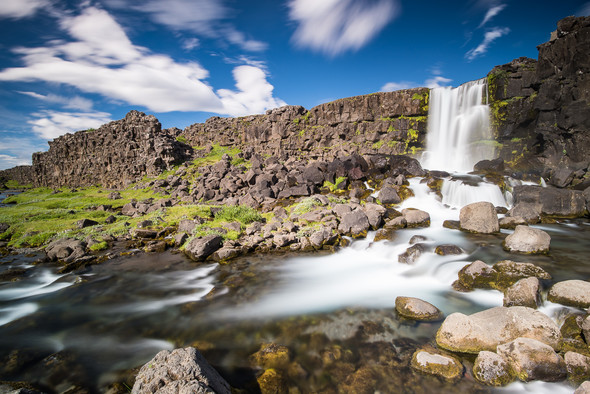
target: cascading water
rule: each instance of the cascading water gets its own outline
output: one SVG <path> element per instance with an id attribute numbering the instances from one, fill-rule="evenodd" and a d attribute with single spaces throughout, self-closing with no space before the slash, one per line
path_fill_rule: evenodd
<path id="1" fill-rule="evenodd" d="M 430 93 L 427 142 L 426 151 L 423 157 L 423 167 L 432 170 L 443 170 L 451 172 L 468 172 L 473 170 L 473 165 L 481 160 L 493 158 L 494 151 L 493 146 L 488 143 L 491 139 L 489 123 L 489 108 L 487 104 L 487 89 L 486 78 L 466 83 L 456 88 L 446 87 L 431 89 Z"/>

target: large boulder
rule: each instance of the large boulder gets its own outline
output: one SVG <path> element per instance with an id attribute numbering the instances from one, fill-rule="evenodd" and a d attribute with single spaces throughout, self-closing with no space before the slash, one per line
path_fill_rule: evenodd
<path id="1" fill-rule="evenodd" d="M 532 338 L 518 338 L 510 342 L 497 346 L 497 353 L 507 359 L 509 363 L 519 379 L 526 382 L 534 380 L 539 380 L 551 382 L 558 381 L 565 379 L 567 375 L 567 371 L 565 362 L 562 357 L 557 354 L 551 346 Z"/>
<path id="2" fill-rule="evenodd" d="M 590 357 L 571 351 L 565 352 L 564 358 L 569 378 L 575 382 L 579 382 L 590 379 Z"/>
<path id="3" fill-rule="evenodd" d="M 228 394 L 232 392 L 230 386 L 206 360 L 197 349 L 190 347 L 182 349 L 176 349 L 172 351 L 164 350 L 160 352 L 140 369 L 132 390 L 132 394 L 155 393 L 195 393 Z"/>
<path id="4" fill-rule="evenodd" d="M 547 233 L 542 230 L 522 225 L 516 227 L 514 232 L 506 237 L 504 244 L 505 249 L 511 252 L 516 252 L 529 254 L 544 253 L 548 252 L 549 250 L 551 238 Z"/>
<path id="5" fill-rule="evenodd" d="M 478 354 L 481 350 L 495 351 L 497 346 L 520 337 L 533 338 L 549 345 L 554 349 L 558 348 L 561 335 L 559 328 L 549 317 L 542 313 L 530 308 L 519 306 L 513 307 L 497 307 L 482 311 L 468 316 L 460 313 L 453 313 L 447 317 L 436 334 L 436 340 L 439 347 L 457 352 Z"/>
<path id="6" fill-rule="evenodd" d="M 400 297 L 402 296 L 396 298 L 395 305 L 397 312 L 402 316 L 408 319 L 422 321 L 435 321 L 443 319 L 443 313 L 435 306 L 427 302 L 417 298 L 411 297 Z"/>
<path id="7" fill-rule="evenodd" d="M 529 277 L 521 279 L 507 289 L 504 294 L 503 305 L 507 307 L 512 306 L 523 306 L 535 309 L 537 308 L 540 301 L 540 286 L 538 278 L 534 277 Z"/>
<path id="8" fill-rule="evenodd" d="M 579 280 L 567 280 L 554 284 L 551 288 L 548 294 L 548 300 L 559 304 L 581 308 L 590 308 L 590 282 Z"/>
<path id="9" fill-rule="evenodd" d="M 213 234 L 202 237 L 195 238 L 188 242 L 185 247 L 184 252 L 188 256 L 192 259 L 197 261 L 204 260 L 216 251 L 221 248 L 223 240 L 221 236 Z"/>
<path id="10" fill-rule="evenodd" d="M 496 353 L 488 351 L 481 351 L 475 360 L 473 368 L 473 376 L 481 383 L 492 386 L 504 386 L 510 383 L 514 380 L 514 375 L 507 360 Z"/>
<path id="11" fill-rule="evenodd" d="M 406 227 L 410 228 L 423 227 L 430 227 L 430 215 L 426 212 L 418 209 L 412 208 L 407 208 L 402 210 L 402 214 L 406 221 Z"/>
<path id="12" fill-rule="evenodd" d="M 466 290 L 471 290 L 475 288 L 494 288 L 493 284 L 497 281 L 498 272 L 487 264 L 480 260 L 476 260 L 476 261 L 463 267 L 458 274 L 458 283 L 460 287 Z"/>
<path id="13" fill-rule="evenodd" d="M 500 229 L 496 211 L 494 205 L 489 202 L 476 202 L 463 207 L 460 211 L 460 227 L 462 230 L 476 233 L 482 233 L 487 234 L 499 232 Z"/>
<path id="14" fill-rule="evenodd" d="M 516 186 L 513 191 L 514 205 L 510 215 L 513 216 L 520 216 L 519 212 L 528 209 L 538 211 L 542 217 L 579 217 L 583 216 L 586 209 L 586 201 L 582 191 L 567 189 L 561 189 L 553 187 L 544 187 L 538 186 L 527 185 L 523 186 Z"/>
<path id="15" fill-rule="evenodd" d="M 396 188 L 389 186 L 385 186 L 379 191 L 378 198 L 381 202 L 383 204 L 398 204 L 402 201 L 396 189 Z"/>
<path id="16" fill-rule="evenodd" d="M 68 238 L 64 238 L 52 242 L 45 248 L 45 252 L 50 260 L 55 261 L 64 261 L 68 262 L 78 258 L 83 257 L 86 253 L 86 243 L 76 239 Z"/>
<path id="17" fill-rule="evenodd" d="M 370 223 L 368 218 L 366 214 L 361 210 L 357 210 L 350 212 L 343 215 L 340 223 L 338 228 L 343 234 L 350 235 L 356 238 L 361 238 L 366 236 L 368 231 L 370 227 Z"/>

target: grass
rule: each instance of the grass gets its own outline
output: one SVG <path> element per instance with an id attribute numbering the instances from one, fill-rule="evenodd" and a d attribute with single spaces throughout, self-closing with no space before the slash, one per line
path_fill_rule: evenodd
<path id="1" fill-rule="evenodd" d="M 291 206 L 291 212 L 296 213 L 294 214 L 300 215 L 305 213 L 310 212 L 316 207 L 321 205 L 321 203 L 316 199 L 312 197 L 309 197 L 304 199 L 298 203 Z"/>
<path id="2" fill-rule="evenodd" d="M 328 188 L 331 192 L 335 192 L 338 188 L 339 185 L 343 182 L 347 180 L 347 177 L 343 176 L 341 177 L 336 178 L 334 183 L 327 181 L 324 182 L 323 187 L 324 187 Z"/>
<path id="3" fill-rule="evenodd" d="M 245 206 L 223 206 L 221 210 L 216 213 L 214 217 L 214 221 L 231 223 L 232 222 L 240 222 L 244 226 L 253 222 L 262 220 L 262 217 L 259 212 L 252 208 Z"/>
<path id="4" fill-rule="evenodd" d="M 28 189 L 32 188 L 32 185 L 31 184 L 27 184 L 25 185 L 21 184 L 17 181 L 13 180 L 9 180 L 4 183 L 7 189 Z"/>
<path id="5" fill-rule="evenodd" d="M 242 151 L 236 147 L 229 147 L 221 146 L 217 144 L 211 144 L 211 150 L 206 156 L 202 158 L 198 158 L 193 161 L 193 166 L 197 167 L 201 167 L 207 165 L 211 165 L 216 163 L 221 159 L 224 154 L 227 154 L 233 158 Z M 197 151 L 204 148 L 197 148 Z"/>

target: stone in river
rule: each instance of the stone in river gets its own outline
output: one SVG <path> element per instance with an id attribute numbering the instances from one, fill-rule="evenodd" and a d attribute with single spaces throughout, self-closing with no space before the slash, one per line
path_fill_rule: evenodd
<path id="1" fill-rule="evenodd" d="M 552 302 L 558 303 L 563 305 L 581 308 L 590 308 L 590 282 L 579 280 L 567 280 L 554 284 L 551 288 L 548 294 L 548 300 Z"/>
<path id="2" fill-rule="evenodd" d="M 461 378 L 463 371 L 463 366 L 460 361 L 450 355 L 442 354 L 433 349 L 431 350 L 420 349 L 414 353 L 411 362 L 411 367 L 416 370 L 425 373 L 438 376 L 449 381 L 456 381 Z"/>
<path id="3" fill-rule="evenodd" d="M 482 233 L 487 234 L 499 232 L 500 229 L 496 211 L 494 205 L 489 202 L 476 202 L 463 207 L 460 211 L 460 228 L 463 230 L 476 233 Z"/>
<path id="4" fill-rule="evenodd" d="M 547 233 L 539 229 L 528 227 L 530 226 L 518 225 L 513 233 L 507 236 L 504 242 L 504 248 L 511 252 L 517 252 L 530 254 L 545 253 L 549 251 L 551 237 Z"/>
<path id="5" fill-rule="evenodd" d="M 514 380 L 514 376 L 507 360 L 496 353 L 488 351 L 481 351 L 478 355 L 474 363 L 473 372 L 474 377 L 481 383 L 492 386 L 504 386 L 510 383 Z"/>
<path id="6" fill-rule="evenodd" d="M 518 338 L 510 342 L 497 346 L 497 353 L 507 359 L 519 379 L 526 382 L 534 380 L 539 380 L 551 382 L 560 381 L 566 378 L 567 374 L 566 364 L 563 358 L 557 354 L 551 346 L 531 338 Z"/>
<path id="7" fill-rule="evenodd" d="M 417 298 L 409 297 L 397 297 L 395 301 L 396 309 L 399 314 L 408 319 L 423 321 L 432 321 L 441 320 L 443 316 L 442 312 L 435 306 L 427 302 Z"/>

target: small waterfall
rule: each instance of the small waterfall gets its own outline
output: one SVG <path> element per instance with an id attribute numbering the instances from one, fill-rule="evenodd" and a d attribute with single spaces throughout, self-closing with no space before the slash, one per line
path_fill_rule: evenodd
<path id="1" fill-rule="evenodd" d="M 493 158 L 494 150 L 489 124 L 489 108 L 487 104 L 487 89 L 486 78 L 466 83 L 456 88 L 447 87 L 431 89 L 430 94 L 426 151 L 423 157 L 423 167 L 432 170 L 441 170 L 466 173 L 473 170 L 474 164 L 481 160 Z"/>

